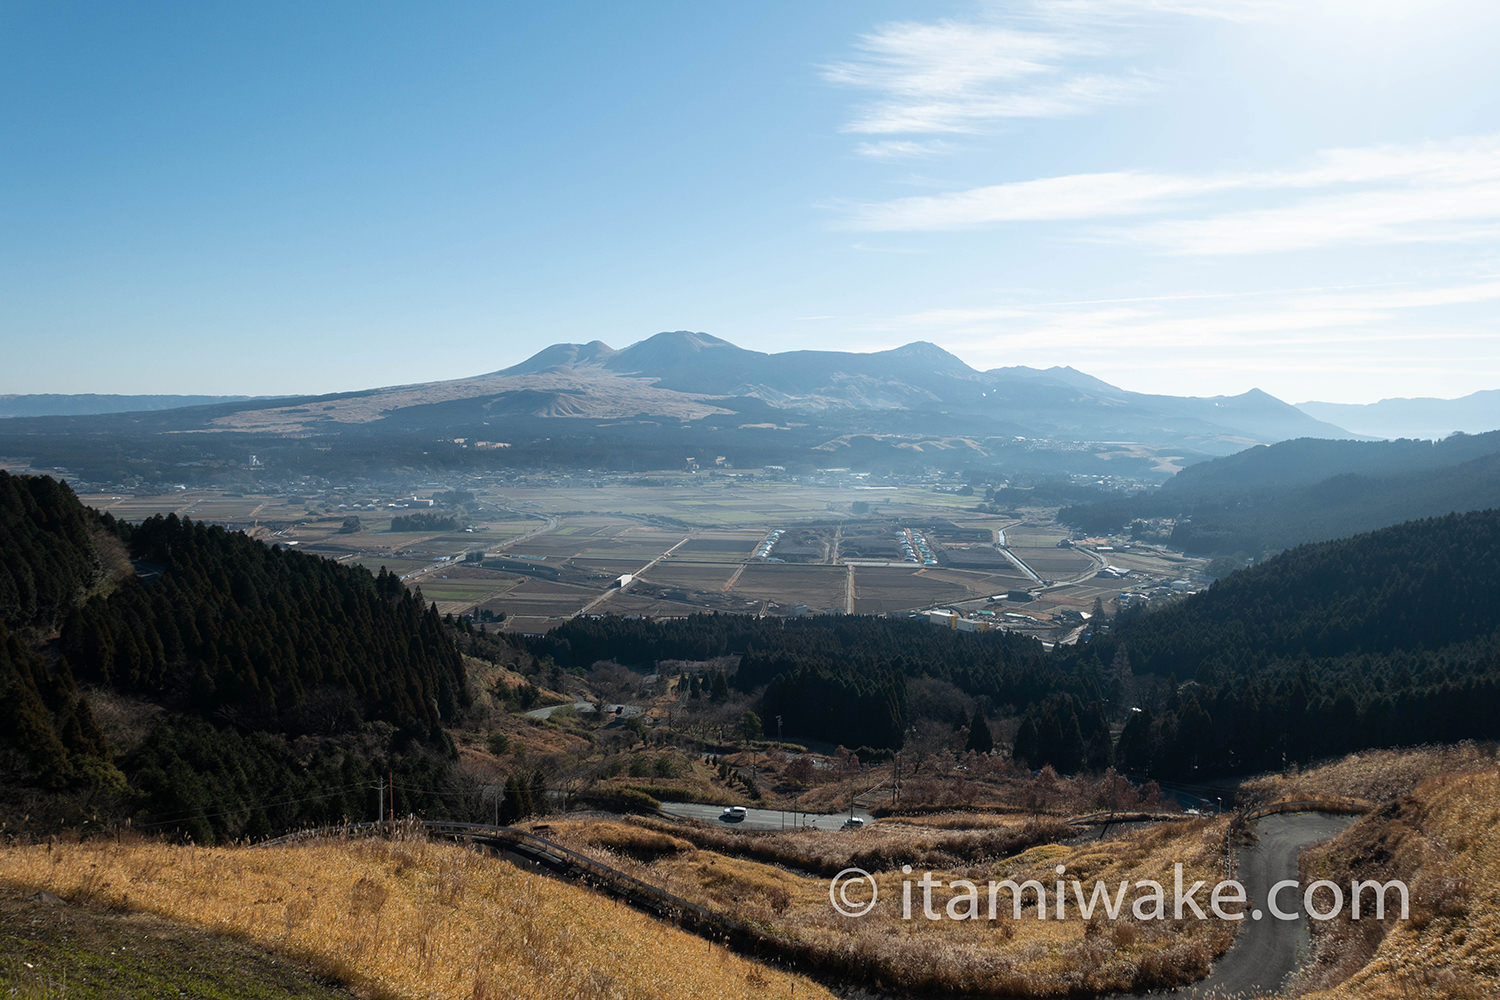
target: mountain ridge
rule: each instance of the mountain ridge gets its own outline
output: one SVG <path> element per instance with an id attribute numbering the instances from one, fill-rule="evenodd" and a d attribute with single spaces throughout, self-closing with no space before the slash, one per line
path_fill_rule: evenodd
<path id="1" fill-rule="evenodd" d="M 1462 397 L 1450 399 L 1431 397 L 1391 397 L 1369 404 L 1343 404 L 1312 401 L 1295 404 L 1298 409 L 1318 419 L 1335 422 L 1360 434 L 1390 439 L 1405 438 L 1439 439 L 1454 433 L 1479 434 L 1500 428 L 1500 390 L 1481 390 Z"/>

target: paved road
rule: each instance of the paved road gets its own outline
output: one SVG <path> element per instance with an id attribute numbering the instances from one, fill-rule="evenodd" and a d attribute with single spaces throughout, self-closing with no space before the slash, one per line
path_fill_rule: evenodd
<path id="1" fill-rule="evenodd" d="M 810 826 L 817 829 L 838 831 L 849 815 L 846 811 L 836 814 L 823 814 L 761 809 L 749 809 L 745 820 L 729 822 L 720 819 L 724 806 L 674 802 L 662 802 L 661 813 L 677 818 L 697 820 L 714 824 L 722 828 L 746 831 L 775 831 L 795 829 L 799 826 Z M 856 808 L 854 814 L 868 823 L 874 823 L 873 817 L 864 809 Z"/>
<path id="2" fill-rule="evenodd" d="M 626 718 L 642 714 L 642 710 L 639 706 L 608 703 L 605 707 L 605 714 Z M 545 720 L 550 718 L 553 713 L 559 709 L 569 706 L 565 703 L 533 710 L 523 713 L 525 717 Z M 585 715 L 592 715 L 595 709 L 595 703 L 588 701 L 575 701 L 571 706 L 579 713 Z"/>
<path id="3" fill-rule="evenodd" d="M 1151 998 L 1171 997 L 1198 1000 L 1275 994 L 1306 958 L 1311 942 L 1306 916 L 1294 922 L 1272 919 L 1266 905 L 1270 887 L 1280 880 L 1298 878 L 1298 858 L 1303 848 L 1335 837 L 1354 821 L 1355 817 L 1306 813 L 1267 816 L 1253 825 L 1259 843 L 1240 852 L 1237 876 L 1245 886 L 1251 905 L 1267 913 L 1262 921 L 1245 920 L 1230 950 L 1214 966 L 1209 977 L 1195 985 L 1164 994 L 1149 994 Z M 1300 893 L 1287 889 L 1276 898 L 1282 911 L 1301 910 Z"/>

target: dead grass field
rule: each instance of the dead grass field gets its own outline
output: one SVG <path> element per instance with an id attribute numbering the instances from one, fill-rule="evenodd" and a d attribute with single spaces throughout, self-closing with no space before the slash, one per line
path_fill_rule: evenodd
<path id="1" fill-rule="evenodd" d="M 1404 880 L 1411 888 L 1410 918 L 1349 920 L 1346 913 L 1320 928 L 1315 937 L 1314 959 L 1301 984 L 1315 1000 L 1405 1000 L 1430 997 L 1445 1000 L 1487 1000 L 1500 995 L 1500 777 L 1491 758 L 1484 771 L 1458 771 L 1429 778 L 1355 824 L 1341 836 L 1304 858 L 1304 879 L 1328 878 L 1347 887 L 1351 879 Z M 1375 783 L 1336 765 L 1326 777 L 1348 787 L 1372 787 Z M 1400 770 L 1399 786 L 1425 766 L 1445 764 L 1428 751 Z"/>
<path id="2" fill-rule="evenodd" d="M 1170 885 L 1172 865 L 1180 861 L 1192 878 L 1211 878 L 1218 864 L 1222 823 L 1204 820 L 1151 827 L 1121 839 L 1076 846 L 1035 842 L 1039 826 L 959 832 L 896 826 L 883 835 L 879 825 L 856 833 L 771 834 L 755 838 L 817 862 L 819 870 L 848 862 L 875 873 L 881 904 L 861 919 L 842 917 L 830 907 L 828 879 L 748 856 L 750 836 L 669 824 L 634 825 L 602 820 L 551 823 L 551 833 L 578 849 L 715 910 L 755 924 L 777 941 L 833 959 L 855 956 L 858 965 L 888 989 L 1039 997 L 1169 986 L 1199 978 L 1232 940 L 1232 926 L 1221 921 L 1085 920 L 1071 910 L 1064 919 L 1039 919 L 1031 892 L 1018 919 L 1007 891 L 1000 894 L 996 920 L 988 919 L 984 884 L 991 879 L 1036 880 L 1051 888 L 1059 865 L 1084 882 L 1154 879 Z M 931 870 L 945 885 L 932 894 L 935 913 L 965 915 L 967 892 L 953 880 L 968 879 L 980 885 L 981 904 L 978 919 L 924 919 L 920 889 L 915 889 L 913 919 L 902 917 L 903 881 L 921 879 L 925 857 L 938 860 L 932 845 L 945 839 L 993 846 L 956 866 Z M 913 858 L 914 874 L 905 876 L 899 866 L 904 855 Z M 799 838 L 819 840 L 816 848 L 787 847 Z"/>
<path id="3" fill-rule="evenodd" d="M 1290 770 L 1284 773 L 1251 779 L 1241 785 L 1239 794 L 1241 803 L 1258 804 L 1284 799 L 1349 797 L 1384 803 L 1411 793 L 1422 782 L 1439 775 L 1479 771 L 1498 766 L 1500 750 L 1495 744 L 1466 742 L 1457 745 L 1398 750 L 1373 750 L 1352 754 L 1315 768 Z"/>
<path id="4" fill-rule="evenodd" d="M 586 890 L 531 873 L 470 850 L 413 839 L 405 841 L 322 842 L 281 849 L 208 849 L 147 843 L 124 846 L 97 843 L 0 849 L 0 882 L 22 891 L 46 890 L 89 908 L 145 912 L 261 945 L 348 985 L 372 1000 L 423 998 L 602 1000 L 609 998 L 688 1000 L 720 995 L 833 998 L 825 988 L 806 979 L 740 957 Z"/>
<path id="5" fill-rule="evenodd" d="M 764 536 L 765 532 L 704 533 L 685 542 L 675 553 L 680 557 L 702 562 L 727 563 L 737 563 L 749 559 Z"/>
<path id="6" fill-rule="evenodd" d="M 1207 560 L 1158 552 L 1133 549 L 1101 554 L 1109 564 L 1154 576 L 1171 579 L 1186 576 L 1201 569 Z"/>

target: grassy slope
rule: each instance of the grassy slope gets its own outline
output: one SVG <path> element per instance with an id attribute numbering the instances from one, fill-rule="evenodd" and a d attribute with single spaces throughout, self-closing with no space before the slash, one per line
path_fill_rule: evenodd
<path id="1" fill-rule="evenodd" d="M 1085 884 L 1154 878 L 1170 886 L 1172 863 L 1182 861 L 1189 881 L 1216 877 L 1223 826 L 1210 820 L 1158 825 L 1114 839 L 1066 845 L 1036 841 L 1047 826 L 1019 824 L 1012 837 L 994 827 L 966 834 L 887 821 L 855 834 L 721 834 L 687 825 L 552 818 L 547 835 L 716 911 L 762 926 L 770 937 L 835 961 L 841 956 L 856 956 L 868 975 L 894 990 L 1045 997 L 1159 987 L 1194 981 L 1207 973 L 1212 958 L 1230 946 L 1235 925 L 1211 921 L 1085 921 L 1071 908 L 1066 919 L 1037 920 L 1033 904 L 1020 921 L 1011 917 L 1009 894 L 1002 895 L 1000 919 L 928 921 L 922 917 L 919 889 L 913 919 L 901 919 L 902 857 L 913 861 L 915 881 L 930 864 L 941 880 L 1038 879 L 1051 887 L 1059 863 Z M 881 901 L 873 912 L 859 920 L 836 917 L 830 907 L 828 877 L 801 872 L 856 865 L 876 873 Z M 934 905 L 944 910 L 953 894 L 945 888 L 934 893 Z"/>
<path id="2" fill-rule="evenodd" d="M 16 890 L 0 891 L 0 996 L 23 998 L 69 997 L 73 1000 L 148 1000 L 168 995 L 217 1000 L 349 1000 L 354 995 L 256 947 L 147 915 L 95 911 L 56 900 L 38 900 Z"/>
<path id="3" fill-rule="evenodd" d="M 45 889 L 87 907 L 142 911 L 267 947 L 371 998 L 475 998 L 654 998 L 682 1000 L 726 993 L 832 999 L 832 994 L 809 980 L 756 964 L 585 890 L 530 873 L 461 847 L 426 842 L 322 842 L 284 850 L 208 849 L 149 843 L 123 846 L 97 843 L 57 847 L 0 848 L 0 885 L 22 893 Z"/>
<path id="4" fill-rule="evenodd" d="M 1487 771 L 1448 774 L 1428 779 L 1410 793 L 1383 806 L 1328 845 L 1303 860 L 1311 878 L 1327 878 L 1348 886 L 1350 877 L 1405 880 L 1411 886 L 1411 920 L 1335 920 L 1320 931 L 1314 965 L 1307 975 L 1307 986 L 1324 991 L 1308 994 L 1321 1000 L 1403 1000 L 1410 997 L 1442 997 L 1448 1000 L 1480 1000 L 1500 995 L 1500 804 L 1500 776 L 1492 767 Z"/>

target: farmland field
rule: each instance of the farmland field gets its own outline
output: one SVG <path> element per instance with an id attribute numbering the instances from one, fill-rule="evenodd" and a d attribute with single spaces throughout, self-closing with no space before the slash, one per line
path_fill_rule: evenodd
<path id="1" fill-rule="evenodd" d="M 1201 563 L 1197 560 L 1165 552 L 1133 550 L 1107 553 L 1101 554 L 1110 565 L 1167 577 L 1187 575 Z"/>
<path id="2" fill-rule="evenodd" d="M 784 606 L 806 603 L 811 610 L 831 610 L 840 612 L 844 609 L 848 571 L 844 567 L 765 563 L 748 565 L 731 590 L 732 594 L 744 599 L 771 601 Z"/>
<path id="3" fill-rule="evenodd" d="M 506 628 L 542 631 L 595 604 L 597 612 L 676 616 L 702 610 L 781 614 L 802 603 L 812 611 L 881 613 L 984 601 L 993 595 L 1035 587 L 994 546 L 994 531 L 1004 529 L 1006 543 L 1046 580 L 1067 580 L 1088 572 L 1094 564 L 1083 552 L 1055 547 L 1067 534 L 1047 509 L 1024 507 L 1013 516 L 978 511 L 976 498 L 920 484 L 875 489 L 853 474 L 841 484 L 813 485 L 748 471 L 564 478 L 549 486 L 545 479 L 380 491 L 364 485 L 296 495 L 243 494 L 203 489 L 128 495 L 85 495 L 84 502 L 130 521 L 167 511 L 243 529 L 266 541 L 376 570 L 383 566 L 417 587 L 445 613 L 464 613 L 479 608 L 507 615 Z M 1134 549 L 1105 555 L 1112 564 L 1138 571 L 1125 581 L 1095 581 L 1047 595 L 1047 607 L 1089 606 L 1096 592 L 1106 598 L 1145 582 L 1186 577 L 1201 563 L 1163 551 Z M 393 517 L 425 512 L 455 519 L 461 530 L 390 532 Z M 942 566 L 904 562 L 897 533 L 906 528 L 923 534 Z M 445 507 L 440 490 L 461 487 L 474 497 L 462 507 Z M 782 532 L 769 560 L 754 558 L 759 545 L 777 528 Z M 426 494 L 438 497 L 434 508 L 403 506 Z M 854 565 L 852 606 L 848 602 L 851 564 L 868 560 L 899 565 Z M 640 576 L 624 591 L 610 588 L 624 573 Z M 473 552 L 485 553 L 480 567 L 461 561 Z M 356 516 L 360 531 L 342 530 Z"/>
<path id="4" fill-rule="evenodd" d="M 947 602 L 967 599 L 977 595 L 973 587 L 955 582 L 951 579 L 955 571 L 949 571 L 947 579 L 937 575 L 934 569 L 855 566 L 854 571 L 854 595 L 853 610 L 857 613 L 879 613 L 931 606 Z"/>
<path id="5" fill-rule="evenodd" d="M 1069 537 L 1069 533 L 1066 529 L 1056 525 L 1040 525 L 1032 523 L 1023 523 L 1004 528 L 1005 540 L 1008 547 L 1055 547 L 1059 541 Z"/>
<path id="6" fill-rule="evenodd" d="M 1045 580 L 1054 581 L 1067 580 L 1096 568 L 1098 564 L 1087 555 L 1074 549 L 1050 547 L 1042 548 L 1011 546 L 1011 552 L 1023 561 Z"/>
<path id="7" fill-rule="evenodd" d="M 648 581 L 664 586 L 703 591 L 720 591 L 733 575 L 734 567 L 721 563 L 702 563 L 673 560 L 663 560 L 646 575 Z"/>

